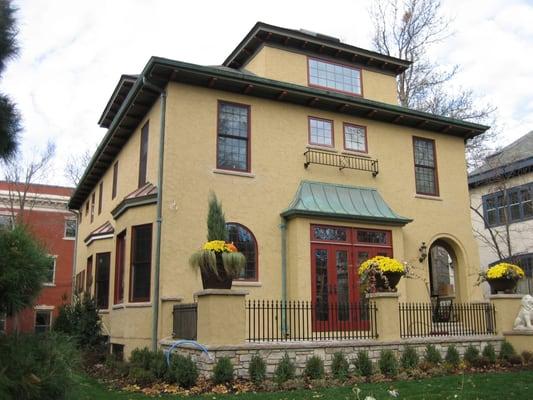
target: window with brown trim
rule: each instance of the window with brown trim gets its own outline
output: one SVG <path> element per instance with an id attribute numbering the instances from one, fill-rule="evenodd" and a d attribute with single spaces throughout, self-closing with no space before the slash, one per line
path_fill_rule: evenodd
<path id="1" fill-rule="evenodd" d="M 100 215 L 102 210 L 103 194 L 103 180 L 99 185 L 99 196 L 98 211 L 98 215 Z"/>
<path id="2" fill-rule="evenodd" d="M 85 215 L 88 216 L 89 212 L 90 203 L 89 198 L 85 204 Z"/>
<path id="3" fill-rule="evenodd" d="M 219 101 L 218 106 L 217 141 L 217 168 L 231 170 L 250 172 L 250 106 Z"/>
<path id="4" fill-rule="evenodd" d="M 96 193 L 94 191 L 91 196 L 90 213 L 90 221 L 91 223 L 94 221 L 95 203 L 95 197 Z"/>
<path id="5" fill-rule="evenodd" d="M 347 150 L 360 152 L 367 153 L 368 151 L 367 138 L 366 127 L 347 123 L 343 123 L 344 143 L 344 148 Z"/>
<path id="6" fill-rule="evenodd" d="M 113 200 L 116 196 L 117 192 L 118 169 L 118 161 L 116 161 L 113 166 L 113 171 L 112 190 L 112 198 Z"/>
<path id="7" fill-rule="evenodd" d="M 93 257 L 91 256 L 87 258 L 86 277 L 86 283 L 85 288 L 86 286 L 86 291 L 90 294 L 92 294 L 92 290 L 93 276 L 92 272 L 93 268 Z"/>
<path id="8" fill-rule="evenodd" d="M 330 147 L 334 147 L 333 121 L 325 119 L 314 117 L 308 117 L 309 140 L 309 144 Z"/>
<path id="9" fill-rule="evenodd" d="M 150 301 L 151 270 L 152 231 L 152 224 L 146 224 L 148 225 L 133 226 L 132 229 L 130 283 L 130 301 L 135 302 Z"/>
<path id="10" fill-rule="evenodd" d="M 98 253 L 96 256 L 95 285 L 95 292 L 96 306 L 100 309 L 107 309 L 109 305 L 109 291 L 110 269 L 110 252 L 104 253 Z"/>
<path id="11" fill-rule="evenodd" d="M 139 168 L 138 187 L 142 186 L 146 183 L 147 169 L 148 144 L 149 126 L 149 121 L 147 121 L 141 130 L 140 149 Z"/>
<path id="12" fill-rule="evenodd" d="M 414 160 L 416 188 L 416 193 L 425 195 L 438 196 L 439 193 L 435 145 L 434 140 L 425 138 L 413 137 Z"/>
<path id="13" fill-rule="evenodd" d="M 117 237 L 116 244 L 116 255 L 115 278 L 114 299 L 114 303 L 117 304 L 122 303 L 124 299 L 124 281 L 125 259 L 126 233 L 126 231 L 122 231 Z"/>
<path id="14" fill-rule="evenodd" d="M 362 95 L 361 69 L 355 67 L 314 58 L 308 58 L 308 81 L 310 86 L 328 89 L 353 95 Z"/>
<path id="15" fill-rule="evenodd" d="M 246 258 L 246 263 L 245 267 L 241 273 L 238 279 L 257 281 L 258 279 L 258 265 L 257 242 L 252 232 L 246 227 L 237 223 L 227 223 L 226 226 L 229 241 L 233 243 L 237 248 Z"/>

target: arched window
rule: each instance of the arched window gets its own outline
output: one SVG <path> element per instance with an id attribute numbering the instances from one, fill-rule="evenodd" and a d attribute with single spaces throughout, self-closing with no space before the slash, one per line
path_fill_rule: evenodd
<path id="1" fill-rule="evenodd" d="M 249 229 L 242 225 L 237 223 L 227 223 L 226 226 L 228 233 L 228 238 L 229 242 L 233 242 L 237 248 L 246 258 L 246 265 L 239 278 L 243 280 L 258 280 L 257 257 L 257 244 L 254 235 Z"/>

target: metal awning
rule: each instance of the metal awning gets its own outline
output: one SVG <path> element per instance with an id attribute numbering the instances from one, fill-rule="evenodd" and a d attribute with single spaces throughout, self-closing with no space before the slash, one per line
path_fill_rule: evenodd
<path id="1" fill-rule="evenodd" d="M 280 213 L 282 217 L 289 218 L 298 216 L 317 217 L 358 221 L 383 224 L 404 225 L 413 220 L 402 216 L 394 212 L 384 200 L 376 189 L 318 182 L 302 181 L 293 200 L 287 209 Z"/>

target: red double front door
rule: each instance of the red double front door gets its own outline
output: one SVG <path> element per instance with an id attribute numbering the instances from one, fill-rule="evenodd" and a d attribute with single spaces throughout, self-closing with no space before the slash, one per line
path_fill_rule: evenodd
<path id="1" fill-rule="evenodd" d="M 368 321 L 364 306 L 364 298 L 360 290 L 359 277 L 357 271 L 360 264 L 367 259 L 379 255 L 392 256 L 391 231 L 386 231 L 352 228 L 333 226 L 311 225 L 311 259 L 312 279 L 313 323 L 314 329 L 319 331 L 328 330 L 367 329 Z"/>

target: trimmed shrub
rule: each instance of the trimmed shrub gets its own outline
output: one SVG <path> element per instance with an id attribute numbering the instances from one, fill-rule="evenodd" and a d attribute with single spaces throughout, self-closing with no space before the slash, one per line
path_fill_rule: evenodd
<path id="1" fill-rule="evenodd" d="M 372 375 L 373 371 L 372 361 L 370 359 L 366 351 L 359 351 L 357 355 L 355 360 L 353 361 L 357 374 L 361 376 L 368 377 Z"/>
<path id="2" fill-rule="evenodd" d="M 296 368 L 294 364 L 290 359 L 288 354 L 286 352 L 276 367 L 274 374 L 275 381 L 279 384 L 283 383 L 291 379 L 295 379 L 295 374 Z"/>
<path id="3" fill-rule="evenodd" d="M 419 363 L 419 357 L 417 352 L 415 348 L 413 347 L 406 347 L 400 359 L 401 365 L 404 370 L 408 370 L 413 369 L 417 367 Z"/>
<path id="4" fill-rule="evenodd" d="M 195 385 L 197 381 L 199 375 L 197 367 L 195 363 L 190 356 L 186 357 L 182 355 L 178 354 L 172 354 L 170 361 L 170 366 L 167 372 L 167 380 L 174 382 L 181 387 L 187 389 Z"/>
<path id="5" fill-rule="evenodd" d="M 491 344 L 487 344 L 484 348 L 482 352 L 482 356 L 487 359 L 489 364 L 493 364 L 496 362 L 497 358 L 494 346 Z"/>
<path id="6" fill-rule="evenodd" d="M 526 365 L 531 364 L 533 360 L 533 352 L 529 351 L 523 351 L 521 354 L 523 360 Z"/>
<path id="7" fill-rule="evenodd" d="M 134 349 L 131 353 L 130 358 L 130 364 L 134 367 L 141 368 L 145 370 L 149 370 L 152 363 L 153 354 L 147 347 L 141 348 L 143 349 L 138 348 Z"/>
<path id="8" fill-rule="evenodd" d="M 391 350 L 382 350 L 380 353 L 380 357 L 378 363 L 381 373 L 388 377 L 393 377 L 397 375 L 398 371 L 398 362 L 394 354 Z"/>
<path id="9" fill-rule="evenodd" d="M 516 352 L 512 344 L 507 341 L 504 341 L 501 346 L 499 356 L 500 359 L 504 361 L 510 361 L 512 357 L 516 356 Z"/>
<path id="10" fill-rule="evenodd" d="M 322 379 L 324 376 L 324 363 L 322 359 L 317 356 L 312 356 L 307 360 L 306 365 L 304 371 L 304 376 L 308 378 L 313 380 Z"/>
<path id="11" fill-rule="evenodd" d="M 430 344 L 431 345 L 427 345 L 425 351 L 424 360 L 428 363 L 432 365 L 438 365 L 442 363 L 442 357 L 440 353 L 436 348 L 435 346 Z"/>
<path id="12" fill-rule="evenodd" d="M 454 345 L 450 345 L 447 349 L 446 355 L 445 356 L 445 360 L 446 364 L 453 368 L 458 368 L 461 362 L 460 355 L 458 351 Z"/>
<path id="13" fill-rule="evenodd" d="M 469 345 L 466 349 L 463 357 L 466 364 L 470 366 L 474 366 L 478 365 L 479 357 L 479 350 L 475 347 L 471 345 Z"/>
<path id="14" fill-rule="evenodd" d="M 262 357 L 258 354 L 254 354 L 251 359 L 248 371 L 249 371 L 250 380 L 256 385 L 262 384 L 266 378 L 266 364 Z"/>
<path id="15" fill-rule="evenodd" d="M 333 356 L 331 367 L 331 371 L 334 378 L 340 380 L 344 380 L 348 378 L 349 374 L 349 363 L 345 355 L 341 352 L 336 352 Z"/>
<path id="16" fill-rule="evenodd" d="M 130 368 L 128 376 L 130 380 L 137 384 L 141 386 L 146 386 L 151 384 L 155 382 L 156 378 L 151 370 L 147 370 L 140 367 L 134 366 Z"/>
<path id="17" fill-rule="evenodd" d="M 512 365 L 521 365 L 522 363 L 522 358 L 519 356 L 521 355 L 513 354 L 508 360 L 508 362 Z"/>
<path id="18" fill-rule="evenodd" d="M 79 366 L 79 354 L 74 342 L 69 338 L 63 335 L 52 333 L 44 335 L 21 335 L 15 334 L 7 336 L 0 335 L 0 399 L 49 400 L 63 399 L 67 397 L 70 390 L 75 384 L 73 371 Z"/>
<path id="19" fill-rule="evenodd" d="M 213 373 L 212 377 L 214 384 L 226 384 L 232 382 L 234 378 L 234 369 L 233 365 L 231 361 L 228 357 L 220 357 L 217 361 L 213 369 Z"/>

